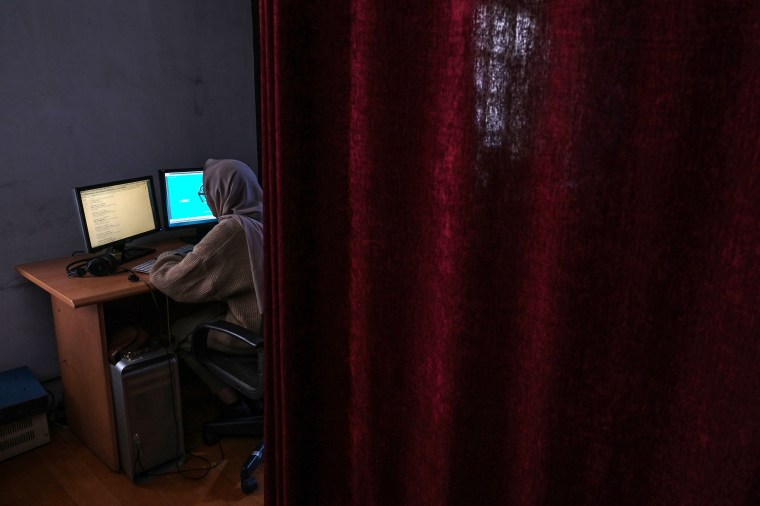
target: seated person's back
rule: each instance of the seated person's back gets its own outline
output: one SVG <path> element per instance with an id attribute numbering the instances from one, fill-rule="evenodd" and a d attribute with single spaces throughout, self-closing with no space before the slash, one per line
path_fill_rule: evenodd
<path id="1" fill-rule="evenodd" d="M 204 190 L 207 203 L 220 222 L 185 256 L 168 252 L 160 255 L 151 270 L 151 282 L 166 295 L 177 301 L 192 303 L 214 303 L 198 313 L 174 323 L 171 330 L 178 354 L 226 404 L 230 404 L 238 401 L 234 391 L 208 372 L 192 356 L 190 338 L 193 330 L 200 323 L 213 319 L 224 319 L 258 333 L 262 330 L 263 255 L 262 190 L 252 170 L 244 163 L 234 160 L 207 160 L 204 172 Z M 242 345 L 223 333 L 209 333 L 209 346 L 230 353 L 240 352 Z"/>

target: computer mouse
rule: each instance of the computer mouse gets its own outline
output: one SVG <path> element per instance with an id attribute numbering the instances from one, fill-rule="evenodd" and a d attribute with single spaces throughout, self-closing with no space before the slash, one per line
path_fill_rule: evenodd
<path id="1" fill-rule="evenodd" d="M 128 276 L 128 280 L 132 282 L 136 282 L 140 281 L 140 278 L 135 274 L 133 273 Z"/>

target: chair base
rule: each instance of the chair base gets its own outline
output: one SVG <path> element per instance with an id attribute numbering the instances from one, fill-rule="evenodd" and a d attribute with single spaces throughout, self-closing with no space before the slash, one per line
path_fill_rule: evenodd
<path id="1" fill-rule="evenodd" d="M 202 436 L 204 443 L 210 446 L 216 444 L 225 436 L 263 436 L 263 415 L 252 417 L 216 420 L 203 424 Z M 254 472 L 263 461 L 264 449 L 264 442 L 262 441 L 243 464 L 240 475 L 241 481 L 241 490 L 248 495 L 258 488 L 258 483 L 253 476 Z"/>
<path id="2" fill-rule="evenodd" d="M 228 419 L 219 419 L 204 423 L 202 431 L 203 442 L 209 446 L 218 443 L 221 438 L 225 436 L 263 436 L 263 416 L 253 416 L 251 417 Z"/>
<path id="3" fill-rule="evenodd" d="M 241 488 L 244 493 L 249 494 L 256 490 L 258 486 L 257 480 L 253 477 L 253 473 L 263 461 L 264 451 L 264 442 L 262 441 L 258 447 L 253 451 L 251 455 L 244 464 L 241 470 Z"/>

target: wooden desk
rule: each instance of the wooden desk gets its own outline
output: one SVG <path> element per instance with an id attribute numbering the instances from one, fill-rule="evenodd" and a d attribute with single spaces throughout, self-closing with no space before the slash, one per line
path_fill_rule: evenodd
<path id="1" fill-rule="evenodd" d="M 65 267 L 77 257 L 66 257 L 58 259 L 18 265 L 16 269 L 23 276 L 48 292 L 51 297 L 62 382 L 65 396 L 67 418 L 72 431 L 113 470 L 120 470 L 110 373 L 104 304 L 148 293 L 153 289 L 147 274 L 140 274 L 141 281 L 133 282 L 128 280 L 128 273 L 124 273 L 95 277 L 89 274 L 83 277 L 68 277 Z M 176 248 L 184 244 L 179 241 L 168 241 L 157 245 L 149 245 L 156 248 L 156 253 L 125 264 L 126 268 L 136 265 L 164 251 Z"/>

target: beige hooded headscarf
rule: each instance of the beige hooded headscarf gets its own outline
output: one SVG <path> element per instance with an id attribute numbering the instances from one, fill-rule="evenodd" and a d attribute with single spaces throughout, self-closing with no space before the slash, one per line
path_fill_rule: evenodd
<path id="1" fill-rule="evenodd" d="M 234 219 L 240 223 L 246 235 L 250 263 L 259 311 L 264 312 L 263 229 L 262 219 L 263 211 L 263 192 L 255 174 L 249 166 L 240 161 L 228 159 L 221 160 L 209 159 L 205 165 L 203 179 L 204 191 L 208 205 L 212 212 L 219 220 Z"/>

